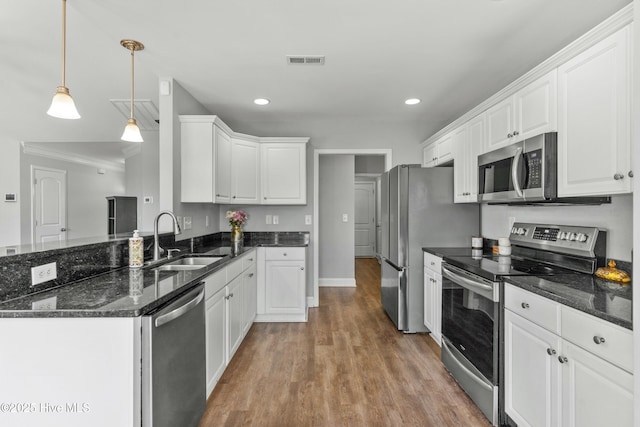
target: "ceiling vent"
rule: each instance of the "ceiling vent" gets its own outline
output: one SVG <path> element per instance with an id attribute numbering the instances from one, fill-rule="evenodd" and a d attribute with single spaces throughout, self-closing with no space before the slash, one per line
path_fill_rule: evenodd
<path id="1" fill-rule="evenodd" d="M 159 111 L 150 99 L 134 99 L 134 116 L 140 130 L 145 131 L 159 131 Z M 122 113 L 125 118 L 128 119 L 130 115 L 130 99 L 111 99 L 110 101 L 119 112 Z"/>
<path id="2" fill-rule="evenodd" d="M 288 64 L 293 65 L 324 65 L 325 61 L 325 55 L 287 55 L 287 60 Z"/>

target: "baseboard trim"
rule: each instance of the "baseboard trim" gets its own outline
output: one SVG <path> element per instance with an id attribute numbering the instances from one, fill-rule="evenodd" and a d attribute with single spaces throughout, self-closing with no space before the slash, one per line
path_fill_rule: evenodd
<path id="1" fill-rule="evenodd" d="M 355 278 L 319 278 L 318 286 L 323 287 L 356 287 L 356 283 Z"/>

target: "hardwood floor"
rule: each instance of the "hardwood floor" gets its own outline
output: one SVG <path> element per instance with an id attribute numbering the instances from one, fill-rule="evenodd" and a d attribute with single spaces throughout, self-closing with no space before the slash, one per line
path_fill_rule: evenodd
<path id="1" fill-rule="evenodd" d="M 449 426 L 491 426 L 480 411 L 449 375 L 430 346 L 431 338 L 423 334 L 404 334 L 396 330 L 380 304 L 380 267 L 375 259 L 356 259 L 356 288 L 320 288 L 320 307 L 310 309 L 308 323 L 255 323 L 208 400 L 206 411 L 198 427 L 223 426 Z"/>

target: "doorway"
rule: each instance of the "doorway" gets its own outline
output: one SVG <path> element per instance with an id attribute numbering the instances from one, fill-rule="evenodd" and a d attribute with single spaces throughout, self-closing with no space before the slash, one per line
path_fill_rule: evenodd
<path id="1" fill-rule="evenodd" d="M 319 267 L 320 263 L 319 258 L 320 241 L 323 241 L 324 236 L 320 234 L 318 225 L 320 221 L 319 210 L 319 198 L 320 186 L 319 173 L 320 157 L 324 155 L 329 155 L 382 156 L 384 159 L 383 163 L 385 171 L 390 169 L 392 164 L 392 149 L 316 149 L 314 152 L 314 177 L 313 181 L 314 201 L 313 209 L 315 221 L 313 227 L 312 247 L 313 269 L 313 281 L 312 285 L 313 291 L 313 295 L 307 297 L 307 307 L 317 307 L 319 304 Z"/>
<path id="2" fill-rule="evenodd" d="M 32 241 L 33 245 L 60 242 L 66 240 L 66 230 L 67 190 L 66 182 L 67 176 L 67 171 L 47 168 L 36 166 L 31 166 L 32 190 Z"/>

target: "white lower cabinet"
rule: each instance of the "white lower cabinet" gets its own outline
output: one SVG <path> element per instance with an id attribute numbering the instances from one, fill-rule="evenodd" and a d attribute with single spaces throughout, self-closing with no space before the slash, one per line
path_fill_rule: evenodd
<path id="1" fill-rule="evenodd" d="M 207 396 L 212 392 L 219 379 L 249 330 L 255 318 L 251 313 L 255 313 L 256 275 L 256 250 L 251 250 L 221 269 L 213 273 L 205 278 L 205 308 L 206 360 L 206 384 Z"/>
<path id="2" fill-rule="evenodd" d="M 442 258 L 426 252 L 424 255 L 424 324 L 429 330 L 434 341 L 441 346 L 441 326 L 442 304 L 442 281 L 441 268 Z"/>
<path id="3" fill-rule="evenodd" d="M 306 247 L 270 247 L 268 248 L 259 248 L 258 257 L 258 311 L 255 321 L 266 322 L 305 322 L 307 318 L 306 295 Z"/>
<path id="4" fill-rule="evenodd" d="M 626 355 L 618 356 L 617 348 L 631 349 L 632 333 L 626 329 L 507 284 L 505 288 L 505 411 L 518 426 L 551 426 L 582 427 L 611 425 L 620 426 L 631 426 L 633 422 L 633 376 L 631 372 L 621 368 L 625 363 Z M 576 336 L 571 326 L 576 318 L 584 319 L 580 333 L 590 335 L 589 343 Z M 599 346 L 596 351 L 586 350 L 590 346 Z M 558 319 L 552 319 L 557 312 Z"/>

